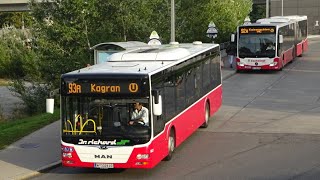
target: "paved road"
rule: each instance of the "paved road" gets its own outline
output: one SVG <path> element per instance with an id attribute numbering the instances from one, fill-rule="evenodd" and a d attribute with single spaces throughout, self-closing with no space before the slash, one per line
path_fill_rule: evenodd
<path id="1" fill-rule="evenodd" d="M 193 135 L 177 149 L 172 160 L 168 162 L 162 162 L 156 168 L 149 170 L 139 170 L 131 169 L 120 172 L 116 172 L 105 170 L 70 168 L 59 167 L 34 179 L 37 179 L 116 179 L 238 179 L 319 179 L 320 173 L 320 79 L 319 41 L 312 42 L 310 52 L 288 65 L 282 72 L 256 72 L 236 74 L 224 82 L 224 100 L 222 108 L 211 120 L 209 127 L 198 131 Z"/>

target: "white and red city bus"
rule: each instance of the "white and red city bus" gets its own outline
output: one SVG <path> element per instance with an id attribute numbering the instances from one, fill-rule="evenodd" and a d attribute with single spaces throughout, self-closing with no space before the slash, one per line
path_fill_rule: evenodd
<path id="1" fill-rule="evenodd" d="M 152 168 L 163 160 L 170 160 L 175 149 L 194 132 L 200 127 L 207 127 L 209 118 L 218 110 L 222 102 L 222 89 L 219 44 L 203 44 L 199 42 L 188 44 L 181 44 L 131 47 L 115 53 L 109 57 L 108 61 L 61 75 L 61 131 L 62 165 L 69 167 L 108 168 Z M 140 101 L 149 111 L 149 125 L 128 125 L 133 108 L 132 104 Z"/>
<path id="2" fill-rule="evenodd" d="M 308 35 L 307 24 L 307 16 L 278 16 L 263 19 L 259 19 L 256 23 L 240 26 L 237 29 L 237 50 L 236 65 L 237 71 L 244 70 L 281 70 L 285 65 L 293 60 L 297 56 L 301 56 L 308 48 L 307 33 Z"/>

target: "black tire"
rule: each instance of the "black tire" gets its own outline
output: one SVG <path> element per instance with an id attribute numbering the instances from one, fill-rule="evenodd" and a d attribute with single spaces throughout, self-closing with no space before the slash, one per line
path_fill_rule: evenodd
<path id="1" fill-rule="evenodd" d="M 173 129 L 172 130 L 171 128 L 169 137 L 168 142 L 168 147 L 169 151 L 168 154 L 164 159 L 164 161 L 168 161 L 172 159 L 175 148 L 175 133 Z"/>
<path id="2" fill-rule="evenodd" d="M 205 122 L 199 127 L 203 128 L 207 128 L 209 124 L 210 112 L 210 107 L 208 103 L 206 103 L 205 112 Z"/>

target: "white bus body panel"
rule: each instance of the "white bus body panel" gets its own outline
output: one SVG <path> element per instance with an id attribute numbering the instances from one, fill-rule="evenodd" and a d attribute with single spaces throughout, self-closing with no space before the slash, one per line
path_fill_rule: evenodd
<path id="1" fill-rule="evenodd" d="M 122 146 L 124 147 L 115 146 L 107 147 L 107 149 L 99 149 L 98 146 L 84 146 L 74 145 L 74 148 L 78 155 L 80 160 L 83 162 L 87 162 L 92 163 L 90 162 L 101 163 L 126 163 L 128 160 L 134 148 L 134 146 Z M 112 156 L 112 158 L 108 158 L 108 157 Z"/>

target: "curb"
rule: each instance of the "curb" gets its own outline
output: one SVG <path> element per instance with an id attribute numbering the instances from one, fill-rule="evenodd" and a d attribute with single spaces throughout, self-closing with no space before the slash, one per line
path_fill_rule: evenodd
<path id="1" fill-rule="evenodd" d="M 16 179 L 21 180 L 25 180 L 39 176 L 41 173 L 46 172 L 53 169 L 58 167 L 61 166 L 61 160 L 60 160 L 56 162 L 55 162 L 40 168 L 33 172 L 22 176 L 17 177 Z"/>
<path id="2" fill-rule="evenodd" d="M 233 69 L 232 72 L 227 74 L 226 76 L 222 78 L 222 80 L 226 80 L 236 74 L 236 71 L 234 70 Z M 231 71 L 232 70 L 227 70 L 227 71 Z"/>

